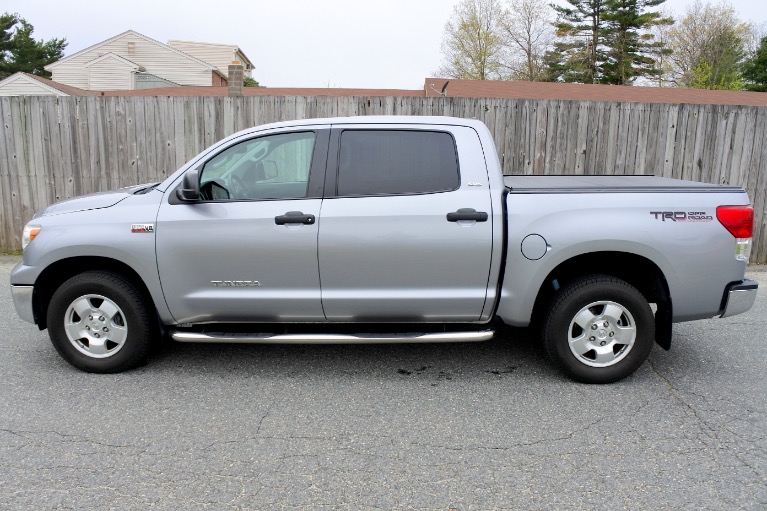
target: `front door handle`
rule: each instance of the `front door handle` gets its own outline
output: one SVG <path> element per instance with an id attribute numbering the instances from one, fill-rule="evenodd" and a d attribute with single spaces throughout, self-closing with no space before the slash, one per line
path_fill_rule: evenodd
<path id="1" fill-rule="evenodd" d="M 299 211 L 290 211 L 282 215 L 275 217 L 275 225 L 296 224 L 303 224 L 310 225 L 315 223 L 315 216 L 310 214 L 305 214 Z"/>
<path id="2" fill-rule="evenodd" d="M 485 212 L 478 212 L 472 208 L 461 208 L 454 212 L 449 213 L 446 215 L 447 221 L 452 222 L 456 222 L 464 220 L 468 221 L 485 222 L 488 220 L 488 214 Z"/>

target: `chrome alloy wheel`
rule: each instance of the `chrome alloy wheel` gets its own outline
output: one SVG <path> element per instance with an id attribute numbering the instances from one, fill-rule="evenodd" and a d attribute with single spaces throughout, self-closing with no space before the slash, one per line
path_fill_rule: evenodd
<path id="1" fill-rule="evenodd" d="M 111 300 L 101 295 L 93 294 L 88 294 L 75 299 L 66 310 L 64 322 L 64 329 L 69 340 L 77 350 L 87 356 L 94 358 L 106 358 L 114 355 L 120 351 L 127 339 L 128 329 L 123 311 Z"/>
<path id="2" fill-rule="evenodd" d="M 582 363 L 592 367 L 607 367 L 617 363 L 626 357 L 631 350 L 636 340 L 636 323 L 630 311 L 616 302 L 608 301 L 598 301 L 583 307 L 575 316 L 571 322 L 568 331 L 568 341 L 569 347 L 574 356 Z"/>

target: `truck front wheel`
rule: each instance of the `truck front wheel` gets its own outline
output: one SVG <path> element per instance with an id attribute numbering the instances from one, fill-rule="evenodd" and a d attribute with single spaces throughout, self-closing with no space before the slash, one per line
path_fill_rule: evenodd
<path id="1" fill-rule="evenodd" d="M 130 369 L 140 364 L 147 358 L 156 329 L 149 314 L 146 301 L 135 285 L 119 274 L 107 271 L 89 271 L 74 276 L 62 284 L 52 296 L 47 313 L 47 322 L 51 341 L 60 355 L 72 365 L 84 371 L 98 373 L 113 373 Z"/>
<path id="2" fill-rule="evenodd" d="M 543 339 L 545 348 L 550 358 L 572 379 L 587 383 L 610 383 L 624 378 L 636 371 L 648 357 L 652 347 L 655 331 L 653 312 L 644 296 L 635 288 L 623 280 L 604 275 L 593 275 L 575 280 L 561 289 L 552 301 L 545 317 Z"/>

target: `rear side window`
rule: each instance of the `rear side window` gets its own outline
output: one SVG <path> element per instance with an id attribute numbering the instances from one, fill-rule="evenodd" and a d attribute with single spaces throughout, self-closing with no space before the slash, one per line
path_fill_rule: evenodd
<path id="1" fill-rule="evenodd" d="M 347 130 L 341 134 L 337 188 L 339 196 L 366 195 L 404 194 L 450 191 L 458 188 L 460 184 L 457 156 L 453 137 L 449 133 L 441 132 L 393 130 Z"/>

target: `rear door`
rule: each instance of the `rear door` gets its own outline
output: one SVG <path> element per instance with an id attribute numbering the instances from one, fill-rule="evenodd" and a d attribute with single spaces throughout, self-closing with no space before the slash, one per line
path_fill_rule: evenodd
<path id="1" fill-rule="evenodd" d="M 328 321 L 378 321 L 417 322 L 424 321 L 476 321 L 480 317 L 486 296 L 492 248 L 491 200 L 485 160 L 477 133 L 468 127 L 421 125 L 348 125 L 334 128 L 330 143 L 324 203 L 322 207 L 318 249 L 323 308 Z"/>

